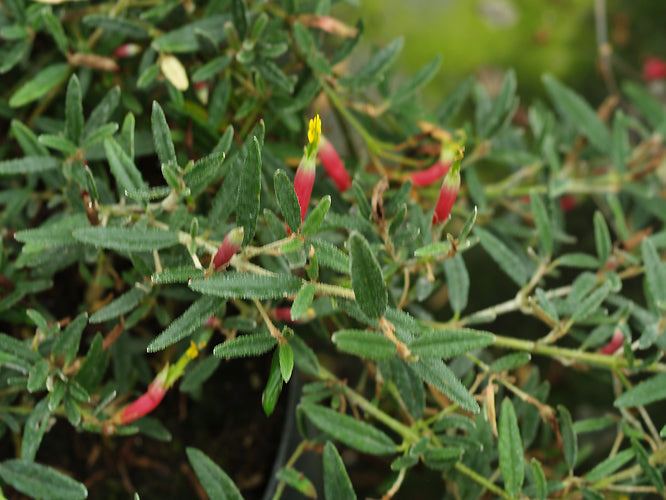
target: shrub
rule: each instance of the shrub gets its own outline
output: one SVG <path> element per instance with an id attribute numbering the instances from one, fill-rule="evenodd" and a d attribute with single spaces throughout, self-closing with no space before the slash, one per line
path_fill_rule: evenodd
<path id="1" fill-rule="evenodd" d="M 86 498 L 88 478 L 38 460 L 40 445 L 54 438 L 58 419 L 109 447 L 135 433 L 170 438 L 160 421 L 149 416 L 182 377 L 195 406 L 207 398 L 204 381 L 227 366 L 218 359 L 272 355 L 260 405 L 270 416 L 296 367 L 306 382 L 296 411 L 301 443 L 278 472 L 277 499 L 288 485 L 311 497 L 319 487 L 328 499 L 353 498 L 355 490 L 391 498 L 411 475 L 432 469 L 446 498 L 579 496 L 601 498 L 623 493 L 664 493 L 665 427 L 656 403 L 665 400 L 666 267 L 661 258 L 666 247 L 663 148 L 664 106 L 638 83 L 628 82 L 596 110 L 566 85 L 547 75 L 542 81 L 554 108 L 539 102 L 517 113 L 516 78 L 510 70 L 496 96 L 470 78 L 434 109 L 423 108 L 416 95 L 441 66 L 439 57 L 397 86 L 386 77 L 403 45 L 401 37 L 372 53 L 355 72 L 346 65 L 363 32 L 328 15 L 329 2 L 138 2 L 45 4 L 11 0 L 0 9 L 2 93 L 0 111 L 8 137 L 0 147 L 2 245 L 0 257 L 0 435 L 17 456 L 0 462 L 2 487 L 40 498 Z M 185 455 L 210 498 L 240 498 L 238 486 L 206 453 L 190 445 Z M 375 462 L 386 482 L 352 485 L 340 449 L 384 457 Z M 324 485 L 316 486 L 296 469 L 300 455 L 321 456 Z M 474 115 L 460 114 L 471 101 Z"/>

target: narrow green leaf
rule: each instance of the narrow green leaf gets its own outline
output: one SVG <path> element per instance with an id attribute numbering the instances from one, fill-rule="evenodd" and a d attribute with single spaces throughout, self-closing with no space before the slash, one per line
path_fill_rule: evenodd
<path id="1" fill-rule="evenodd" d="M 611 252 L 612 244 L 609 230 L 602 212 L 596 211 L 593 218 L 595 242 L 596 249 L 600 264 L 605 264 Z"/>
<path id="2" fill-rule="evenodd" d="M 285 343 L 286 344 L 280 344 L 278 349 L 279 355 L 279 361 L 281 374 L 283 379 L 285 383 L 289 382 L 292 374 L 294 363 L 294 357 L 293 352 L 289 344 Z"/>
<path id="3" fill-rule="evenodd" d="M 523 352 L 516 352 L 501 357 L 494 361 L 490 366 L 490 371 L 497 373 L 512 370 L 520 366 L 527 364 L 531 359 L 531 354 Z"/>
<path id="4" fill-rule="evenodd" d="M 422 335 L 414 339 L 409 345 L 410 351 L 414 354 L 424 358 L 428 357 L 449 359 L 460 355 L 470 351 L 484 347 L 493 343 L 495 336 L 487 332 L 463 328 L 457 329 L 436 330 L 427 335 Z"/>
<path id="5" fill-rule="evenodd" d="M 167 163 L 177 164 L 176 156 L 171 134 L 163 110 L 157 101 L 153 101 L 152 108 L 151 123 L 153 139 L 157 155 L 161 164 L 169 164 Z"/>
<path id="6" fill-rule="evenodd" d="M 531 462 L 531 466 L 534 480 L 534 485 L 536 490 L 537 500 L 545 500 L 547 496 L 548 492 L 547 483 L 546 478 L 540 463 L 536 458 L 532 458 Z"/>
<path id="7" fill-rule="evenodd" d="M 179 267 L 167 268 L 160 272 L 152 274 L 151 281 L 154 284 L 164 284 L 183 283 L 187 283 L 191 280 L 197 279 L 201 279 L 204 277 L 205 271 L 192 266 L 183 266 Z"/>
<path id="8" fill-rule="evenodd" d="M 42 359 L 34 364 L 31 368 L 29 372 L 27 387 L 28 392 L 32 393 L 44 389 L 45 384 L 50 368 L 50 363 L 46 359 Z"/>
<path id="9" fill-rule="evenodd" d="M 103 142 L 106 139 L 114 135 L 119 128 L 117 123 L 113 122 L 111 123 L 107 123 L 99 127 L 91 132 L 83 141 L 81 146 L 84 151 L 88 151 L 98 144 Z"/>
<path id="10" fill-rule="evenodd" d="M 506 74 L 500 91 L 493 103 L 491 108 L 483 121 L 480 125 L 480 135 L 487 138 L 497 132 L 506 118 L 517 107 L 517 100 L 515 94 L 517 85 L 515 71 L 509 70 Z"/>
<path id="11" fill-rule="evenodd" d="M 470 76 L 464 80 L 451 91 L 446 98 L 436 109 L 434 113 L 439 123 L 446 126 L 457 114 L 467 100 L 474 86 L 476 79 Z"/>
<path id="12" fill-rule="evenodd" d="M 659 492 L 663 494 L 665 489 L 663 476 L 660 471 L 650 463 L 648 454 L 643 447 L 638 441 L 637 439 L 632 437 L 631 440 L 632 449 L 634 450 L 637 460 L 641 468 L 651 483 L 656 487 Z"/>
<path id="13" fill-rule="evenodd" d="M 635 407 L 641 405 L 646 405 L 661 400 L 666 399 L 666 373 L 660 373 L 638 384 L 619 396 L 614 402 L 614 406 L 619 408 L 628 407 Z"/>
<path id="14" fill-rule="evenodd" d="M 65 355 L 65 365 L 69 365 L 75 358 L 79 348 L 82 333 L 88 322 L 88 314 L 84 312 L 80 314 L 59 334 L 54 343 L 52 351 L 53 355 Z"/>
<path id="15" fill-rule="evenodd" d="M 23 434 L 21 442 L 21 460 L 27 462 L 33 462 L 35 458 L 44 435 L 49 425 L 49 420 L 51 416 L 48 406 L 49 401 L 49 397 L 45 397 L 35 405 L 32 411 L 26 420 L 23 430 Z M 3 469 L 4 463 L 0 467 L 0 478 Z"/>
<path id="16" fill-rule="evenodd" d="M 468 302 L 470 283 L 469 275 L 463 258 L 460 253 L 456 253 L 454 257 L 444 260 L 443 264 L 451 307 L 454 313 L 458 314 L 464 310 Z"/>
<path id="17" fill-rule="evenodd" d="M 109 303 L 101 309 L 95 312 L 90 318 L 90 323 L 99 323 L 116 318 L 129 312 L 135 308 L 145 296 L 148 293 L 140 287 L 134 287 Z"/>
<path id="18" fill-rule="evenodd" d="M 570 254 L 565 254 L 557 258 L 556 261 L 558 266 L 567 267 L 589 269 L 597 269 L 599 266 L 599 260 L 590 255 L 581 253 L 568 253 Z"/>
<path id="19" fill-rule="evenodd" d="M 445 447 L 441 448 L 431 448 L 426 450 L 423 455 L 424 463 L 429 467 L 436 470 L 447 469 L 445 468 L 453 467 L 461 458 L 463 453 L 463 449 L 458 447 Z"/>
<path id="20" fill-rule="evenodd" d="M 45 25 L 45 26 L 52 37 L 59 51 L 66 56 L 68 55 L 68 41 L 63 27 L 58 18 L 55 16 L 50 8 L 46 8 L 42 10 L 42 15 Z"/>
<path id="21" fill-rule="evenodd" d="M 325 75 L 329 75 L 333 72 L 329 63 L 323 54 L 318 49 L 314 38 L 308 29 L 302 24 L 297 21 L 292 24 L 293 35 L 296 44 L 305 57 L 307 63 L 315 73 L 319 73 Z"/>
<path id="22" fill-rule="evenodd" d="M 178 389 L 183 392 L 193 392 L 200 388 L 214 373 L 221 363 L 220 359 L 213 356 L 209 356 L 204 359 L 187 372 L 186 373 Z"/>
<path id="23" fill-rule="evenodd" d="M 383 360 L 392 358 L 397 352 L 396 344 L 379 332 L 367 330 L 346 329 L 335 332 L 332 337 L 333 343 L 342 351 L 362 357 L 375 360 Z"/>
<path id="24" fill-rule="evenodd" d="M 294 356 L 294 362 L 298 369 L 311 376 L 317 377 L 319 373 L 320 368 L 317 357 L 312 349 L 299 337 L 296 335 L 289 340 Z"/>
<path id="25" fill-rule="evenodd" d="M 188 459 L 193 468 L 196 475 L 208 495 L 211 499 L 222 500 L 243 500 L 242 496 L 232 479 L 206 455 L 198 449 L 193 447 L 187 447 L 186 451 Z"/>
<path id="26" fill-rule="evenodd" d="M 396 452 L 396 445 L 389 436 L 375 427 L 367 423 L 359 421 L 352 417 L 327 408 L 307 403 L 302 403 L 301 408 L 314 425 L 327 434 L 349 446 L 364 453 L 379 455 L 392 454 Z"/>
<path id="27" fill-rule="evenodd" d="M 353 75 L 339 79 L 339 83 L 344 86 L 354 89 L 360 89 L 374 85 L 382 81 L 386 72 L 393 64 L 397 59 L 404 45 L 404 37 L 399 37 L 390 43 L 384 48 L 374 53 L 368 61 L 357 71 Z"/>
<path id="28" fill-rule="evenodd" d="M 82 134 L 84 139 L 88 137 L 92 132 L 107 124 L 111 116 L 115 110 L 120 100 L 120 88 L 117 86 L 113 86 L 93 109 L 85 123 Z"/>
<path id="29" fill-rule="evenodd" d="M 219 153 L 212 153 L 202 158 L 193 164 L 193 166 L 185 171 L 183 177 L 183 181 L 186 186 L 190 188 L 190 194 L 195 197 L 199 194 L 214 181 L 218 179 L 221 175 L 222 166 L 225 159 L 225 153 L 221 152 Z"/>
<path id="30" fill-rule="evenodd" d="M 295 80 L 293 77 L 288 77 L 277 64 L 272 61 L 264 58 L 256 63 L 256 68 L 266 81 L 274 85 L 278 89 L 283 92 L 290 95 L 294 92 Z"/>
<path id="31" fill-rule="evenodd" d="M 339 272 L 348 273 L 350 268 L 350 257 L 335 246 L 328 242 L 323 240 L 312 239 L 308 241 L 315 249 L 319 263 L 322 265 Z"/>
<path id="32" fill-rule="evenodd" d="M 323 460 L 324 482 L 324 496 L 326 500 L 342 500 L 340 499 L 351 500 L 357 498 L 353 489 L 352 484 L 346 471 L 342 460 L 335 446 L 329 441 L 325 444 L 322 458 Z"/>
<path id="33" fill-rule="evenodd" d="M 78 405 L 70 395 L 66 394 L 64 398 L 63 404 L 65 411 L 66 416 L 68 420 L 72 426 L 76 427 L 80 424 L 81 418 L 81 411 Z"/>
<path id="34" fill-rule="evenodd" d="M 609 476 L 631 460 L 634 456 L 634 449 L 626 449 L 600 462 L 595 466 L 584 476 L 587 481 L 593 482 Z"/>
<path id="35" fill-rule="evenodd" d="M 247 273 L 227 272 L 223 274 L 216 274 L 207 279 L 201 280 L 194 280 L 189 283 L 189 287 L 193 290 L 208 295 L 214 295 L 225 298 L 244 298 L 249 299 L 254 298 L 258 299 L 281 298 L 298 292 L 302 284 L 302 279 L 289 275 L 264 276 Z"/>
<path id="36" fill-rule="evenodd" d="M 573 429 L 573 423 L 571 415 L 567 408 L 562 405 L 557 405 L 561 435 L 562 435 L 563 448 L 565 460 L 570 470 L 574 469 L 576 463 L 578 452 L 578 447 L 577 436 Z"/>
<path id="37" fill-rule="evenodd" d="M 87 217 L 81 213 L 65 217 L 53 223 L 47 222 L 36 228 L 19 231 L 15 233 L 14 238 L 18 241 L 25 243 L 27 248 L 24 247 L 24 251 L 35 251 L 47 248 L 64 246 L 76 244 L 77 242 L 72 233 L 74 229 L 89 227 Z"/>
<path id="38" fill-rule="evenodd" d="M 44 134 L 39 136 L 39 142 L 48 148 L 70 155 L 74 154 L 77 150 L 77 146 L 72 142 L 68 139 L 60 135 Z"/>
<path id="39" fill-rule="evenodd" d="M 303 495 L 308 498 L 316 498 L 316 491 L 311 481 L 302 473 L 290 467 L 281 468 L 276 475 L 277 479 L 284 482 L 301 493 Z"/>
<path id="40" fill-rule="evenodd" d="M 617 421 L 614 417 L 608 417 L 590 418 L 582 420 L 576 421 L 573 425 L 573 429 L 576 434 L 580 434 L 585 433 L 598 431 L 613 425 L 617 423 Z"/>
<path id="41" fill-rule="evenodd" d="M 264 390 L 262 394 L 262 406 L 266 415 L 269 416 L 273 413 L 283 386 L 283 380 L 277 351 L 275 351 L 273 355 L 269 376 Z"/>
<path id="42" fill-rule="evenodd" d="M 39 143 L 38 139 L 34 132 L 20 121 L 12 118 L 10 128 L 10 136 L 14 137 L 19 144 L 25 156 L 48 157 L 49 153 L 46 147 Z"/>
<path id="43" fill-rule="evenodd" d="M 260 206 L 261 180 L 261 169 L 262 165 L 261 154 L 261 147 L 258 139 L 253 137 L 243 168 L 240 178 L 238 193 L 236 212 L 237 224 L 245 229 L 243 245 L 247 245 L 254 237 Z"/>
<path id="44" fill-rule="evenodd" d="M 197 68 L 192 75 L 191 80 L 196 83 L 210 79 L 216 76 L 227 68 L 232 63 L 232 58 L 226 55 L 222 55 L 214 58 L 205 64 Z"/>
<path id="45" fill-rule="evenodd" d="M 12 96 L 9 101 L 9 105 L 14 108 L 23 106 L 42 97 L 62 81 L 67 76 L 69 69 L 69 65 L 65 63 L 57 63 L 48 66 L 42 70 L 30 80 L 19 88 Z"/>
<path id="46" fill-rule="evenodd" d="M 377 318 L 383 315 L 388 303 L 388 294 L 381 268 L 367 241 L 360 233 L 353 231 L 349 239 L 349 245 L 351 260 L 350 269 L 352 284 L 358 305 L 363 312 L 370 318 Z"/>
<path id="47" fill-rule="evenodd" d="M 427 84 L 437 73 L 441 64 L 441 56 L 439 54 L 413 75 L 409 79 L 402 83 L 391 97 L 390 100 L 392 107 L 394 107 L 410 97 L 416 92 Z"/>
<path id="48" fill-rule="evenodd" d="M 77 77 L 74 73 L 70 78 L 67 88 L 65 103 L 65 135 L 74 145 L 79 145 L 82 133 L 84 121 L 81 88 Z"/>
<path id="49" fill-rule="evenodd" d="M 255 333 L 241 336 L 226 341 L 216 346 L 213 351 L 214 355 L 220 358 L 229 358 L 258 356 L 267 352 L 273 348 L 276 344 L 276 339 L 265 333 Z"/>
<path id="50" fill-rule="evenodd" d="M 143 26 L 138 23 L 128 19 L 116 16 L 112 17 L 104 14 L 92 14 L 85 16 L 82 20 L 83 24 L 100 28 L 107 32 L 135 39 L 144 39 L 149 37 L 149 34 Z"/>
<path id="51" fill-rule="evenodd" d="M 499 465 L 500 471 L 505 483 L 505 488 L 512 497 L 517 498 L 523 485 L 524 477 L 524 462 L 522 442 L 521 437 L 513 404 L 509 398 L 505 398 L 502 402 L 499 420 L 498 433 L 498 443 Z"/>
<path id="52" fill-rule="evenodd" d="M 532 213 L 534 217 L 540 243 L 544 251 L 548 256 L 552 255 L 553 249 L 553 228 L 545 206 L 540 196 L 538 196 L 533 190 L 530 194 L 530 201 Z"/>
<path id="53" fill-rule="evenodd" d="M 105 150 L 111 171 L 117 181 L 120 192 L 138 192 L 147 190 L 147 187 L 142 177 L 140 172 L 127 152 L 112 138 L 107 138 L 104 142 Z"/>
<path id="54" fill-rule="evenodd" d="M 74 500 L 82 500 L 88 497 L 88 491 L 83 484 L 47 466 L 39 464 L 16 459 L 4 460 L 0 465 L 0 477 L 8 484 L 20 492 L 35 498 L 40 498 L 46 500 L 59 500 L 63 499 Z"/>
<path id="55" fill-rule="evenodd" d="M 274 179 L 274 186 L 278 204 L 285 219 L 291 230 L 295 233 L 299 230 L 301 223 L 301 216 L 299 203 L 292 183 L 284 171 L 279 169 L 275 172 Z"/>
<path id="56" fill-rule="evenodd" d="M 98 332 L 93 341 L 74 379 L 79 384 L 89 393 L 93 392 L 101 381 L 107 366 L 109 358 L 109 351 L 103 352 L 103 339 L 101 333 Z"/>
<path id="57" fill-rule="evenodd" d="M 464 409 L 473 413 L 479 413 L 480 409 L 477 403 L 467 389 L 451 370 L 448 366 L 438 359 L 421 359 L 414 362 L 410 362 L 409 365 L 425 382 L 435 387 Z"/>
<path id="58" fill-rule="evenodd" d="M 25 156 L 24 158 L 0 161 L 0 175 L 14 175 L 18 174 L 23 175 L 39 173 L 58 168 L 60 167 L 60 162 L 57 158 L 48 156 Z"/>
<path id="59" fill-rule="evenodd" d="M 421 379 L 407 364 L 404 360 L 398 357 L 393 357 L 389 362 L 391 377 L 405 406 L 411 415 L 416 419 L 422 418 L 425 407 L 425 391 L 423 383 Z"/>
<path id="60" fill-rule="evenodd" d="M 306 314 L 312 303 L 316 289 L 315 284 L 307 283 L 300 289 L 293 303 L 291 310 L 291 316 L 293 320 L 297 320 L 305 314 Z"/>
<path id="61" fill-rule="evenodd" d="M 594 111 L 583 98 L 550 75 L 544 75 L 543 81 L 547 91 L 555 104 L 567 117 L 578 130 L 589 139 L 590 143 L 602 153 L 608 153 L 612 148 L 612 143 L 610 134 L 606 127 Z"/>
<path id="62" fill-rule="evenodd" d="M 444 255 L 451 250 L 451 244 L 448 240 L 444 241 L 433 243 L 428 244 L 415 250 L 414 255 L 417 257 L 436 257 Z"/>
<path id="63" fill-rule="evenodd" d="M 516 254 L 511 250 L 498 238 L 488 231 L 477 226 L 473 231 L 479 238 L 480 243 L 485 250 L 500 267 L 517 285 L 522 286 L 526 284 L 529 277 L 524 264 Z"/>
<path id="64" fill-rule="evenodd" d="M 576 308 L 570 318 L 575 322 L 580 321 L 592 314 L 603 302 L 610 293 L 610 287 L 609 282 L 605 282 L 593 292 L 589 294 L 586 298 L 576 303 Z"/>
<path id="65" fill-rule="evenodd" d="M 146 348 L 147 352 L 156 352 L 165 348 L 191 335 L 211 316 L 219 309 L 224 301 L 217 297 L 206 295 L 196 300 L 182 315 L 175 320 L 162 332 L 155 338 L 150 343 Z"/>
<path id="66" fill-rule="evenodd" d="M 645 267 L 645 277 L 647 284 L 652 296 L 658 307 L 666 307 L 666 265 L 662 262 L 654 244 L 650 238 L 645 238 L 641 244 L 641 251 Z"/>
<path id="67" fill-rule="evenodd" d="M 123 252 L 136 252 L 157 250 L 170 247 L 178 244 L 178 234 L 174 232 L 150 228 L 124 227 L 108 227 L 96 226 L 94 227 L 82 228 L 74 231 L 74 238 L 81 242 L 98 247 L 106 248 Z"/>

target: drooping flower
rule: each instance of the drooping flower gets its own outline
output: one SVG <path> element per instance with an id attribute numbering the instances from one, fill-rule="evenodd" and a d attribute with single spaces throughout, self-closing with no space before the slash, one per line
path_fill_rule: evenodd
<path id="1" fill-rule="evenodd" d="M 117 59 L 129 58 L 137 54 L 141 51 L 141 46 L 137 44 L 131 43 L 127 43 L 118 47 L 112 54 L 113 57 Z"/>
<path id="2" fill-rule="evenodd" d="M 410 178 L 414 187 L 421 187 L 430 185 L 436 182 L 445 176 L 448 172 L 456 158 L 459 145 L 455 143 L 442 144 L 442 150 L 439 158 L 437 162 L 431 166 L 423 170 L 410 174 Z"/>
<path id="3" fill-rule="evenodd" d="M 225 237 L 213 259 L 213 267 L 215 271 L 227 265 L 235 253 L 239 250 L 244 238 L 244 227 L 238 227 L 231 230 Z"/>
<path id="4" fill-rule="evenodd" d="M 602 354 L 610 355 L 613 354 L 622 347 L 624 340 L 624 336 L 622 331 L 620 328 L 616 328 L 610 341 L 598 351 Z"/>
<path id="5" fill-rule="evenodd" d="M 316 172 L 316 158 L 321 136 L 321 121 L 318 114 L 309 122 L 308 135 L 308 144 L 304 149 L 304 153 L 296 173 L 294 181 L 294 186 L 301 212 L 301 220 L 304 221 L 310 199 Z"/>
<path id="6" fill-rule="evenodd" d="M 666 79 L 666 61 L 654 56 L 649 56 L 645 61 L 643 65 L 643 77 L 646 82 L 650 82 L 663 79 Z"/>
<path id="7" fill-rule="evenodd" d="M 460 186 L 460 159 L 455 162 L 446 175 L 442 184 L 439 197 L 433 214 L 432 224 L 444 223 L 448 218 L 457 196 Z"/>
<path id="8" fill-rule="evenodd" d="M 162 400 L 168 389 L 166 384 L 169 367 L 168 365 L 162 369 L 149 386 L 147 392 L 142 395 L 132 403 L 123 409 L 118 423 L 124 425 L 132 422 L 144 416 L 154 410 Z"/>
<path id="9" fill-rule="evenodd" d="M 344 192 L 351 187 L 352 182 L 343 162 L 332 144 L 322 135 L 318 155 L 320 162 L 337 187 L 340 192 Z"/>

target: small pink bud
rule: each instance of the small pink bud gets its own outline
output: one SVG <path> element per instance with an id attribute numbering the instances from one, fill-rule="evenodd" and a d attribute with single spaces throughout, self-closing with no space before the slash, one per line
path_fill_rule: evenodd
<path id="1" fill-rule="evenodd" d="M 439 180 L 447 174 L 451 166 L 451 162 L 445 163 L 440 160 L 433 165 L 421 171 L 410 174 L 413 186 L 418 187 L 427 186 Z"/>
<path id="2" fill-rule="evenodd" d="M 564 195 L 559 199 L 561 209 L 566 213 L 569 212 L 575 208 L 577 204 L 576 198 L 572 195 Z"/>
<path id="3" fill-rule="evenodd" d="M 351 187 L 352 182 L 343 162 L 334 147 L 326 138 L 322 136 L 318 152 L 318 156 L 325 170 L 332 179 L 340 192 L 344 192 Z"/>
<path id="4" fill-rule="evenodd" d="M 120 46 L 113 52 L 112 57 L 119 59 L 128 58 L 133 56 L 137 54 L 141 51 L 141 46 L 137 44 L 129 43 Z"/>
<path id="5" fill-rule="evenodd" d="M 599 350 L 599 353 L 609 355 L 613 354 L 623 346 L 624 336 L 622 332 L 619 328 L 616 328 L 613 335 L 611 339 L 604 347 Z"/>
<path id="6" fill-rule="evenodd" d="M 460 180 L 459 163 L 449 170 L 444 179 L 433 216 L 432 223 L 435 224 L 445 222 L 448 218 L 457 196 L 460 186 Z"/>
<path id="7" fill-rule="evenodd" d="M 304 221 L 310 199 L 315 178 L 316 168 L 316 164 L 315 159 L 304 155 L 297 170 L 294 181 L 294 186 L 301 212 L 301 220 Z"/>
<path id="8" fill-rule="evenodd" d="M 134 421 L 153 411 L 160 403 L 167 391 L 164 385 L 166 381 L 168 370 L 164 368 L 157 376 L 149 386 L 147 392 L 142 395 L 136 400 L 122 410 L 119 423 L 123 425 Z"/>
<path id="9" fill-rule="evenodd" d="M 273 310 L 273 315 L 276 320 L 284 321 L 288 322 L 292 322 L 291 309 L 290 307 L 278 307 Z"/>
<path id="10" fill-rule="evenodd" d="M 666 79 L 666 61 L 654 56 L 649 56 L 645 61 L 643 65 L 643 76 L 645 81 L 650 82 L 657 80 Z"/>
<path id="11" fill-rule="evenodd" d="M 238 227 L 233 229 L 226 235 L 215 256 L 214 255 L 213 264 L 214 270 L 217 270 L 227 265 L 235 253 L 239 250 L 244 238 L 244 230 L 242 227 Z"/>

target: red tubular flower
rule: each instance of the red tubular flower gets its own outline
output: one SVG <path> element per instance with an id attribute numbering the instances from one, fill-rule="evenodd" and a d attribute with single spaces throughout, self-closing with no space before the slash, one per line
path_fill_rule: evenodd
<path id="1" fill-rule="evenodd" d="M 447 174 L 451 166 L 452 162 L 443 162 L 441 159 L 431 166 L 421 171 L 410 174 L 410 178 L 412 181 L 413 186 L 418 187 L 427 186 L 439 180 Z"/>
<path id="2" fill-rule="evenodd" d="M 452 208 L 457 196 L 460 186 L 460 161 L 458 160 L 445 176 L 433 216 L 432 223 L 436 224 L 444 222 L 448 219 Z"/>
<path id="3" fill-rule="evenodd" d="M 566 213 L 571 211 L 576 207 L 577 203 L 575 196 L 568 194 L 562 196 L 559 201 L 561 209 Z"/>
<path id="4" fill-rule="evenodd" d="M 318 114 L 309 122 L 308 137 L 309 144 L 305 148 L 303 156 L 297 170 L 294 181 L 294 186 L 301 212 L 301 220 L 304 221 L 310 199 L 316 172 L 316 160 L 321 134 L 321 121 Z"/>
<path id="5" fill-rule="evenodd" d="M 613 335 L 611 339 L 604 347 L 599 350 L 599 353 L 609 355 L 613 354 L 623 346 L 624 336 L 622 332 L 619 328 L 616 328 Z"/>
<path id="6" fill-rule="evenodd" d="M 155 409 L 160 403 L 167 391 L 165 384 L 167 377 L 168 369 L 164 368 L 157 376 L 149 386 L 147 392 L 142 395 L 135 401 L 123 409 L 119 420 L 119 424 L 124 425 L 132 422 L 146 415 Z"/>
<path id="7" fill-rule="evenodd" d="M 292 322 L 291 309 L 290 307 L 277 307 L 272 311 L 275 319 L 278 320 L 288 322 Z"/>
<path id="8" fill-rule="evenodd" d="M 657 80 L 666 79 L 666 61 L 663 60 L 654 56 L 649 56 L 645 61 L 643 65 L 643 77 L 646 82 L 651 82 Z"/>
<path id="9" fill-rule="evenodd" d="M 113 52 L 112 56 L 117 59 L 129 58 L 137 54 L 141 51 L 141 46 L 137 44 L 128 43 L 120 46 Z"/>
<path id="10" fill-rule="evenodd" d="M 322 136 L 318 153 L 318 156 L 324 168 L 335 184 L 340 192 L 344 192 L 351 187 L 352 182 L 343 162 L 334 147 L 326 138 Z"/>
<path id="11" fill-rule="evenodd" d="M 244 235 L 244 230 L 242 227 L 238 227 L 233 229 L 226 235 L 215 256 L 214 255 L 213 264 L 214 270 L 217 270 L 227 265 L 233 256 L 239 249 L 243 241 Z"/>

